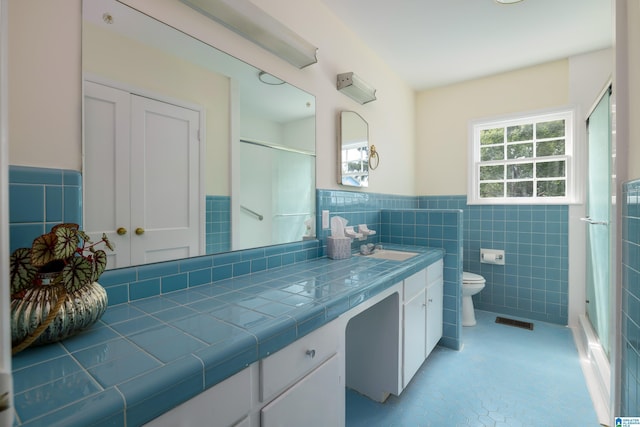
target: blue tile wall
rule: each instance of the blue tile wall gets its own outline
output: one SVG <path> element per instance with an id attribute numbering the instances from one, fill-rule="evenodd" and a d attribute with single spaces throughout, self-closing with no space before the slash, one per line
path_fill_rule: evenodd
<path id="1" fill-rule="evenodd" d="M 379 231 L 380 227 L 380 209 L 414 209 L 418 207 L 417 197 L 407 196 L 399 196 L 383 194 L 336 190 L 325 190 L 317 189 L 316 194 L 316 214 L 317 236 L 322 242 L 326 242 L 326 237 L 330 235 L 330 230 L 321 230 L 321 214 L 323 210 L 328 210 L 331 217 L 338 216 L 348 219 L 348 225 L 366 224 L 370 230 L 374 230 L 378 233 L 370 237 L 365 241 L 354 241 L 352 245 L 354 250 L 364 243 L 376 243 L 380 241 Z"/>
<path id="2" fill-rule="evenodd" d="M 274 268 L 324 255 L 324 242 L 331 231 L 320 228 L 322 210 L 329 210 L 332 216 L 338 215 L 347 219 L 351 225 L 366 224 L 378 233 L 366 240 L 373 243 L 384 242 L 446 247 L 462 237 L 463 255 L 446 266 L 454 274 L 456 264 L 462 262 L 465 270 L 481 274 L 487 278 L 487 287 L 475 297 L 476 308 L 563 324 L 567 324 L 568 284 L 568 206 L 466 206 L 466 196 L 434 196 L 414 197 L 336 190 L 316 190 L 318 240 L 201 257 L 193 259 L 108 271 L 102 277 L 108 290 L 111 305 L 186 288 L 195 285 Z M 81 174 L 76 171 L 10 166 L 10 249 L 31 245 L 32 240 L 58 222 L 81 222 Z M 207 251 L 224 253 L 230 246 L 230 201 L 229 197 L 211 196 L 207 201 Z M 463 223 L 463 236 L 454 234 L 457 227 L 443 221 L 452 221 L 445 212 L 403 212 L 402 216 L 386 222 L 381 219 L 381 210 L 411 211 L 416 209 L 459 210 L 465 212 L 456 219 Z M 478 263 L 480 247 L 506 250 L 507 265 L 503 267 Z M 451 343 L 459 342 L 460 330 L 456 316 L 447 313 L 446 334 Z M 354 241 L 354 249 L 364 242 Z M 450 311 L 458 303 L 449 303 Z M 448 295 L 458 300 L 458 295 Z"/>
<path id="3" fill-rule="evenodd" d="M 459 209 L 413 209 L 391 210 L 383 209 L 380 213 L 380 242 L 387 243 L 445 248 L 444 267 L 443 335 L 440 344 L 453 349 L 460 350 L 462 343 L 462 325 L 460 319 L 462 301 L 461 288 L 463 265 L 463 211 Z"/>
<path id="4" fill-rule="evenodd" d="M 80 172 L 69 170 L 16 166 L 9 166 L 9 205 L 10 251 L 23 247 L 30 247 L 34 239 L 40 235 L 50 230 L 53 225 L 64 222 L 69 222 L 82 224 L 82 181 Z"/>
<path id="5" fill-rule="evenodd" d="M 475 308 L 499 313 L 565 325 L 568 323 L 568 206 L 548 205 L 466 205 L 466 196 L 420 196 L 419 208 L 460 209 L 464 210 L 464 270 L 484 276 L 487 282 L 484 290 L 473 297 Z M 505 266 L 480 263 L 480 248 L 505 249 Z"/>
<path id="6" fill-rule="evenodd" d="M 640 179 L 623 184 L 622 211 L 622 294 L 621 349 L 621 392 L 620 413 L 615 415 L 632 417 L 640 414 L 640 254 Z"/>
<path id="7" fill-rule="evenodd" d="M 322 250 L 317 240 L 268 247 L 147 265 L 106 271 L 100 280 L 107 292 L 111 306 L 210 282 L 248 274 L 315 258 L 321 255 Z M 49 230 L 53 225 L 63 222 L 74 222 L 82 225 L 82 178 L 80 172 L 55 169 L 15 166 L 10 166 L 9 175 L 10 197 L 10 247 L 12 251 L 18 248 L 31 246 L 33 239 Z M 227 243 L 223 242 L 216 248 L 228 252 L 230 237 L 229 197 L 209 197 L 207 201 L 207 229 L 220 236 L 226 236 Z M 220 226 L 210 228 L 209 223 Z"/>
<path id="8" fill-rule="evenodd" d="M 206 198 L 206 253 L 211 254 L 231 251 L 231 198 L 228 196 L 216 196 L 208 195 Z"/>

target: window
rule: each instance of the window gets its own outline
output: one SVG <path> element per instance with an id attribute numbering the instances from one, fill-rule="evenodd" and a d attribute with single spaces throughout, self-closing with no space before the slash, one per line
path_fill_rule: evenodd
<path id="1" fill-rule="evenodd" d="M 350 185 L 368 187 L 368 141 L 363 141 L 349 144 L 343 144 L 341 158 L 341 183 Z"/>
<path id="2" fill-rule="evenodd" d="M 468 203 L 473 204 L 567 204 L 574 200 L 573 163 L 573 111 L 562 111 L 553 113 L 527 116 L 513 119 L 476 122 L 472 124 L 470 170 Z"/>

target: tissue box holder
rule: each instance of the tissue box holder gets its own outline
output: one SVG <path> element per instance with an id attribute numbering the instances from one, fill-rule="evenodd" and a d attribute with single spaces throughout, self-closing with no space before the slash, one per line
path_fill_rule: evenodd
<path id="1" fill-rule="evenodd" d="M 327 256 L 331 259 L 337 260 L 340 259 L 347 259 L 351 257 L 351 238 L 347 237 L 336 237 L 329 236 L 327 239 Z"/>

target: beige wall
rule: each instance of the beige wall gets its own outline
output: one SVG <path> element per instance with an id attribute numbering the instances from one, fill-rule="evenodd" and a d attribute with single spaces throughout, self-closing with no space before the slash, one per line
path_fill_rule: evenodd
<path id="1" fill-rule="evenodd" d="M 123 83 L 137 89 L 143 90 L 151 96 L 157 96 L 202 108 L 205 115 L 206 161 L 206 171 L 205 192 L 210 195 L 230 195 L 229 172 L 229 105 L 230 83 L 227 77 L 217 74 L 159 50 L 87 23 L 83 29 L 83 40 L 85 47 L 82 57 L 82 70 L 92 75 L 112 80 L 114 84 Z M 188 79 L 180 78 L 186 75 Z"/>
<path id="2" fill-rule="evenodd" d="M 51 167 L 80 170 L 81 164 L 81 67 L 79 54 L 81 46 L 81 17 L 80 0 L 53 1 L 35 0 L 9 0 L 9 39 L 8 62 L 9 104 L 9 164 L 45 167 Z"/>
<path id="3" fill-rule="evenodd" d="M 416 171 L 416 190 L 418 195 L 456 195 L 467 194 L 467 173 L 468 129 L 470 121 L 480 119 L 563 106 L 567 106 L 569 99 L 568 60 L 562 60 L 524 69 L 448 86 L 420 92 L 417 96 L 416 119 L 417 124 Z"/>
<path id="4" fill-rule="evenodd" d="M 640 120 L 637 119 L 640 117 L 640 79 L 637 78 L 640 76 L 640 27 L 638 24 L 640 21 L 640 2 L 636 1 L 627 1 L 628 41 L 628 47 L 627 51 L 628 57 L 628 93 L 629 121 L 627 175 L 629 179 L 636 179 L 640 178 Z"/>
<path id="5" fill-rule="evenodd" d="M 343 188 L 336 184 L 337 162 L 337 124 L 339 110 L 356 110 L 370 123 L 371 142 L 376 145 L 381 157 L 380 167 L 371 175 L 369 192 L 415 195 L 413 161 L 415 135 L 413 90 L 394 73 L 318 0 L 295 2 L 287 0 L 260 0 L 254 2 L 319 48 L 319 62 L 301 71 L 174 0 L 126 0 L 124 1 L 209 43 L 316 96 L 317 114 L 317 188 Z M 54 2 L 47 0 L 10 0 L 9 11 L 10 31 L 9 72 L 10 98 L 10 164 L 73 169 L 81 170 L 81 0 Z M 378 89 L 378 101 L 362 106 L 335 90 L 336 74 L 352 70 Z"/>

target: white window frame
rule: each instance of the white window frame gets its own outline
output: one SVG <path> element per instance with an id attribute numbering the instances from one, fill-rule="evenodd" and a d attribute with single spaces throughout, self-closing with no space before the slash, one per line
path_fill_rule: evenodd
<path id="1" fill-rule="evenodd" d="M 575 150 L 576 144 L 576 112 L 574 108 L 567 107 L 561 109 L 522 113 L 505 117 L 483 119 L 470 122 L 469 128 L 468 185 L 467 204 L 474 205 L 483 205 L 506 204 L 511 205 L 524 204 L 531 205 L 572 204 L 577 203 L 579 198 L 576 171 L 577 162 Z M 565 145 L 565 155 L 554 158 L 564 158 L 566 162 L 565 167 L 566 181 L 564 197 L 504 197 L 480 198 L 480 166 L 496 162 L 482 162 L 480 155 L 480 131 L 487 129 L 550 121 L 564 119 L 566 124 Z M 517 163 L 517 161 L 506 160 L 500 163 L 507 165 Z M 532 157 L 534 161 L 543 157 Z"/>

